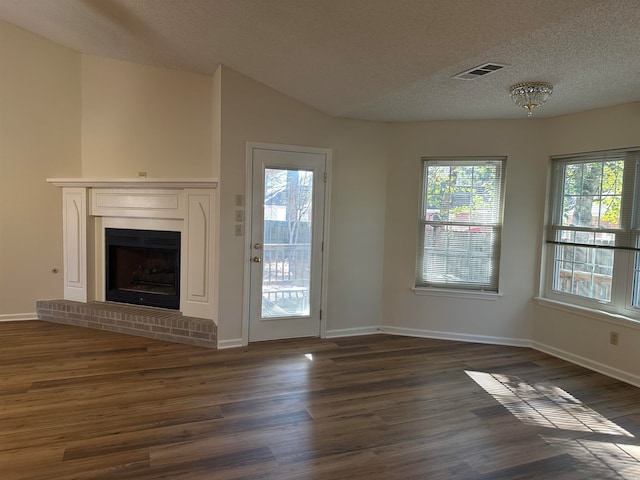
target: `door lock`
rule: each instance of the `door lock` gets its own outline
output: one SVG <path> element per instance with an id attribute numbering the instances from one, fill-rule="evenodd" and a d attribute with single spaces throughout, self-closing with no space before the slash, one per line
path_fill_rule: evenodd
<path id="1" fill-rule="evenodd" d="M 262 244 L 260 243 L 255 243 L 253 246 L 254 249 L 259 250 L 262 248 Z"/>
<path id="2" fill-rule="evenodd" d="M 261 258 L 257 256 L 253 256 L 255 257 L 252 257 L 251 261 L 256 263 L 260 263 L 261 262 Z"/>

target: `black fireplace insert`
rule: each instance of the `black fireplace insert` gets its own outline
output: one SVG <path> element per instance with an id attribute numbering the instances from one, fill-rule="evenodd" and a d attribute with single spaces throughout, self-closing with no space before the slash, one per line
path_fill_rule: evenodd
<path id="1" fill-rule="evenodd" d="M 105 228 L 106 300 L 125 303 L 173 309 L 180 309 L 180 254 L 181 236 L 180 232 Z"/>

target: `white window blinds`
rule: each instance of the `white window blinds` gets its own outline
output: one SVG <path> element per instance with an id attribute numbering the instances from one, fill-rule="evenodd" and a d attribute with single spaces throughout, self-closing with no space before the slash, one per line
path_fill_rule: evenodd
<path id="1" fill-rule="evenodd" d="M 423 158 L 422 186 L 419 221 L 416 287 L 438 287 L 497 292 L 502 225 L 505 158 L 483 158 Z"/>

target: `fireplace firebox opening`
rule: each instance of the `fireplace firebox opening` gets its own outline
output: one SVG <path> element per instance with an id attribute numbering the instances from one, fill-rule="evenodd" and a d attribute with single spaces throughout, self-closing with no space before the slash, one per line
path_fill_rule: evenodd
<path id="1" fill-rule="evenodd" d="M 106 301 L 110 301 L 179 310 L 180 305 L 180 254 L 181 236 L 180 232 L 105 228 Z"/>

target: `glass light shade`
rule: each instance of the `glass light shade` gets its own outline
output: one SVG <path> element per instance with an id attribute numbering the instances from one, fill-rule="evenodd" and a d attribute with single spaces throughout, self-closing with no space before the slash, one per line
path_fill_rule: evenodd
<path id="1" fill-rule="evenodd" d="M 515 104 L 528 110 L 528 117 L 532 116 L 532 112 L 534 108 L 545 103 L 553 91 L 553 87 L 551 84 L 544 82 L 524 82 L 512 86 L 510 90 L 510 94 Z"/>

